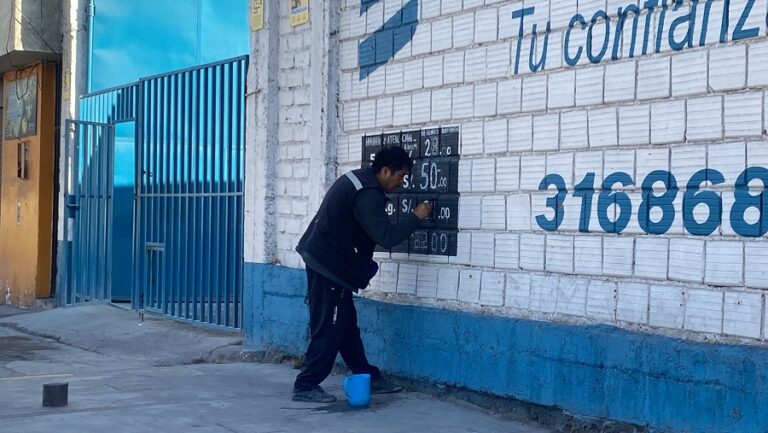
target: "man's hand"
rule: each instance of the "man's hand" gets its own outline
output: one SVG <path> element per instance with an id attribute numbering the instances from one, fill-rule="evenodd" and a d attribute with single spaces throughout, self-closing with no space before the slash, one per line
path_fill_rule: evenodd
<path id="1" fill-rule="evenodd" d="M 432 206 L 430 202 L 424 201 L 413 211 L 416 216 L 421 220 L 423 220 L 428 217 L 432 214 Z"/>

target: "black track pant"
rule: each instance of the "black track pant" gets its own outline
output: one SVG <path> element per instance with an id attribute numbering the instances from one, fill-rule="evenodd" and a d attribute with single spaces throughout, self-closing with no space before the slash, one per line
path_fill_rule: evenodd
<path id="1" fill-rule="evenodd" d="M 294 391 L 304 391 L 313 389 L 323 381 L 331 373 L 337 353 L 341 353 L 343 360 L 354 374 L 370 373 L 373 381 L 381 376 L 380 370 L 368 363 L 357 323 L 357 315 L 350 289 L 344 289 L 307 266 L 309 315 L 311 337 L 305 357 L 305 365 L 303 371 L 297 376 L 294 386 Z"/>

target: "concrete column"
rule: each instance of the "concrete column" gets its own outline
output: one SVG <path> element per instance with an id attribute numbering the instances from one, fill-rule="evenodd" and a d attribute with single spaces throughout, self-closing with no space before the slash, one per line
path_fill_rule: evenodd
<path id="1" fill-rule="evenodd" d="M 278 69 L 279 5 L 275 2 L 264 2 L 265 18 L 264 29 L 251 34 L 251 53 L 247 83 L 246 114 L 246 141 L 245 198 L 244 258 L 246 262 L 269 263 L 275 259 L 277 246 L 276 241 L 275 183 L 278 136 Z"/>

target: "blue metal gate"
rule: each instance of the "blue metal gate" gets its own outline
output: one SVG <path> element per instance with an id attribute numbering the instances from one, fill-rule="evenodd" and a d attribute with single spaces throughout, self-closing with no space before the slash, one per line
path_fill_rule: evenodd
<path id="1" fill-rule="evenodd" d="M 64 255 L 67 271 L 63 289 L 59 294 L 60 304 L 66 305 L 84 302 L 109 301 L 111 296 L 111 253 L 112 227 L 111 223 L 113 190 L 111 180 L 113 168 L 114 130 L 112 125 L 102 123 L 67 120 L 66 125 L 67 131 L 65 147 L 65 183 L 64 187 L 66 212 L 63 235 L 65 240 Z"/>
<path id="2" fill-rule="evenodd" d="M 138 101 L 136 189 L 133 305 L 177 317 L 229 327 L 240 327 L 242 303 L 244 138 L 246 57 L 142 79 L 139 83 Z"/>
<path id="3" fill-rule="evenodd" d="M 81 100 L 81 116 L 100 123 L 78 121 L 71 124 L 100 125 L 111 133 L 111 153 L 104 158 L 114 157 L 114 124 L 135 121 L 135 182 L 134 186 L 131 301 L 134 309 L 146 309 L 185 319 L 236 328 L 241 327 L 242 309 L 244 138 L 247 56 L 142 79 L 137 83 L 88 95 Z M 101 265 L 69 260 L 66 281 L 81 279 L 76 266 L 100 268 Z M 75 224 L 73 236 L 85 236 L 97 228 L 86 224 Z M 87 257 L 101 251 L 88 245 Z M 109 293 L 100 293 L 100 299 L 109 299 Z M 111 207 L 109 213 L 107 227 L 111 222 Z"/>

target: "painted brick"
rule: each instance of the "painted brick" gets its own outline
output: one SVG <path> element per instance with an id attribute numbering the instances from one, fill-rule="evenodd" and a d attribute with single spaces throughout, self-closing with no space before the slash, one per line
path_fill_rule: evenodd
<path id="1" fill-rule="evenodd" d="M 484 47 L 467 50 L 465 54 L 465 82 L 472 82 L 485 80 L 486 76 L 486 67 L 487 59 L 485 46 Z"/>
<path id="2" fill-rule="evenodd" d="M 476 270 L 468 270 L 462 269 L 460 272 L 460 277 L 458 293 L 458 297 L 459 301 L 473 303 L 478 303 L 480 299 L 481 277 L 481 272 Z"/>
<path id="3" fill-rule="evenodd" d="M 750 92 L 752 93 L 724 95 L 724 129 L 726 138 L 751 136 L 752 137 L 761 137 L 763 134 L 763 96 L 762 92 Z"/>
<path id="4" fill-rule="evenodd" d="M 511 25 L 504 25 L 504 17 L 511 17 L 514 11 L 520 9 L 521 4 L 518 2 L 512 4 L 504 5 L 499 8 L 499 12 L 500 22 L 498 38 L 500 40 L 517 37 L 519 28 L 515 26 Z M 512 48 L 513 46 L 513 50 L 517 41 L 513 41 Z"/>
<path id="5" fill-rule="evenodd" d="M 635 277 L 661 280 L 667 280 L 669 240 L 664 238 L 650 237 L 641 237 L 636 240 L 635 251 Z"/>
<path id="6" fill-rule="evenodd" d="M 732 90 L 742 88 L 746 83 L 746 64 L 747 58 L 746 45 L 736 45 L 725 47 L 715 47 L 709 50 L 709 87 L 715 91 Z"/>
<path id="7" fill-rule="evenodd" d="M 459 193 L 465 193 L 472 191 L 471 179 L 472 181 L 472 170 L 473 160 L 462 159 L 458 163 L 459 172 L 457 184 L 457 188 Z"/>
<path id="8" fill-rule="evenodd" d="M 454 268 L 440 268 L 438 275 L 437 297 L 438 299 L 453 300 L 458 300 L 459 270 Z"/>
<path id="9" fill-rule="evenodd" d="M 525 270 L 534 271 L 544 271 L 545 249 L 545 235 L 531 234 L 522 234 L 520 237 L 520 268 Z"/>
<path id="10" fill-rule="evenodd" d="M 474 42 L 479 43 L 495 41 L 497 39 L 498 29 L 498 9 L 494 8 L 485 8 L 487 9 L 482 9 L 475 12 L 475 29 Z"/>
<path id="11" fill-rule="evenodd" d="M 411 95 L 402 95 L 400 96 L 396 96 L 393 101 L 393 105 L 398 109 L 393 110 L 393 125 L 398 126 L 403 126 L 411 124 L 411 112 L 412 106 Z"/>
<path id="12" fill-rule="evenodd" d="M 423 62 L 420 58 L 419 60 L 415 60 L 404 63 L 403 67 L 404 75 L 404 84 L 403 89 L 406 91 L 411 91 L 423 88 Z"/>
<path id="13" fill-rule="evenodd" d="M 590 280 L 587 291 L 587 300 L 586 311 L 587 317 L 602 321 L 614 321 L 616 312 L 616 283 L 602 280 Z"/>
<path id="14" fill-rule="evenodd" d="M 651 172 L 658 170 L 669 171 L 669 166 L 670 150 L 665 148 L 646 148 L 636 150 L 636 184 L 642 187 L 642 183 Z M 682 188 L 686 179 L 678 179 L 678 188 Z"/>
<path id="15" fill-rule="evenodd" d="M 616 108 L 589 109 L 589 142 L 591 147 L 597 147 L 616 146 L 618 143 L 618 135 L 617 112 Z"/>
<path id="16" fill-rule="evenodd" d="M 496 159 L 496 190 L 502 192 L 506 192 L 517 191 L 519 188 L 520 170 L 520 157 L 504 157 Z"/>
<path id="17" fill-rule="evenodd" d="M 697 283 L 703 282 L 704 272 L 704 248 L 705 242 L 701 240 L 674 238 L 670 239 L 669 262 L 669 279 Z"/>
<path id="18" fill-rule="evenodd" d="M 457 235 L 457 255 L 455 256 L 449 257 L 449 263 L 456 265 L 469 265 L 471 261 L 471 233 L 465 232 L 459 232 Z M 461 209 L 459 212 L 461 213 Z"/>
<path id="19" fill-rule="evenodd" d="M 556 173 L 560 175 L 565 182 L 566 188 L 571 189 L 573 188 L 574 154 L 569 152 L 553 154 L 555 153 L 547 155 L 547 167 L 546 169 L 547 173 Z"/>
<path id="20" fill-rule="evenodd" d="M 631 276 L 633 271 L 634 253 L 634 239 L 621 237 L 619 238 L 611 238 L 607 240 L 609 247 L 604 248 L 603 255 L 603 274 L 613 276 Z"/>
<path id="21" fill-rule="evenodd" d="M 627 173 L 631 176 L 634 176 L 635 158 L 635 152 L 631 150 L 611 150 L 609 151 L 605 151 L 604 156 L 604 176 L 607 177 L 613 173 L 622 172 Z"/>
<path id="22" fill-rule="evenodd" d="M 706 93 L 708 88 L 707 84 L 708 76 L 708 52 L 705 50 L 697 50 L 699 51 L 683 52 L 672 57 L 672 70 L 675 72 L 672 75 L 672 95 L 675 97 L 679 96 Z"/>
<path id="23" fill-rule="evenodd" d="M 421 298 L 431 298 L 433 299 L 437 297 L 438 281 L 438 268 L 429 266 L 419 266 L 418 270 L 417 289 L 416 294 Z"/>
<path id="24" fill-rule="evenodd" d="M 459 229 L 479 229 L 481 225 L 481 204 L 482 196 L 477 196 L 461 195 L 459 199 L 459 216 L 458 225 Z"/>
<path id="25" fill-rule="evenodd" d="M 519 247 L 519 235 L 504 233 L 504 234 L 495 234 L 495 257 L 494 268 L 514 269 L 519 269 L 519 256 L 520 252 Z"/>
<path id="26" fill-rule="evenodd" d="M 586 109 L 581 111 L 562 112 L 560 118 L 560 149 L 585 149 L 589 147 L 588 132 L 588 122 Z"/>
<path id="27" fill-rule="evenodd" d="M 380 269 L 377 275 L 377 282 L 376 287 L 379 291 L 395 293 L 396 292 L 399 268 L 398 263 L 392 262 L 384 262 L 380 264 Z"/>
<path id="28" fill-rule="evenodd" d="M 650 106 L 644 105 L 638 106 L 619 107 L 619 145 L 644 145 L 650 143 Z"/>
<path id="29" fill-rule="evenodd" d="M 393 117 L 393 100 L 390 96 L 386 98 L 382 98 L 376 101 L 376 127 L 384 127 L 391 126 Z"/>
<path id="30" fill-rule="evenodd" d="M 535 75 L 533 76 L 526 76 L 523 80 L 522 105 L 522 111 L 527 112 L 545 110 L 547 105 L 547 75 Z"/>
<path id="31" fill-rule="evenodd" d="M 748 242 L 745 245 L 745 285 L 754 288 L 768 288 L 768 246 L 765 241 L 761 240 L 760 241 Z"/>
<path id="32" fill-rule="evenodd" d="M 432 56 L 424 59 L 423 63 L 424 73 L 423 81 L 425 89 L 426 88 L 443 86 L 443 56 Z"/>
<path id="33" fill-rule="evenodd" d="M 510 56 L 510 43 L 502 43 L 487 47 L 487 69 L 486 73 L 488 79 L 499 78 L 507 78 L 510 74 L 511 59 Z"/>
<path id="34" fill-rule="evenodd" d="M 516 194 L 507 197 L 507 229 L 510 231 L 531 231 L 531 199 L 529 194 Z"/>
<path id="35" fill-rule="evenodd" d="M 380 96 L 384 94 L 386 89 L 386 73 L 385 69 L 381 68 L 373 72 L 368 78 L 368 97 L 375 97 Z"/>
<path id="36" fill-rule="evenodd" d="M 436 52 L 446 50 L 451 48 L 453 44 L 452 39 L 453 27 L 452 22 L 452 18 L 447 18 L 432 22 L 432 53 Z"/>
<path id="37" fill-rule="evenodd" d="M 753 142 L 747 144 L 747 163 L 748 167 L 756 166 L 763 167 L 768 167 L 768 142 L 764 141 L 762 142 Z"/>
<path id="38" fill-rule="evenodd" d="M 558 283 L 556 301 L 556 313 L 582 317 L 586 316 L 586 299 L 588 288 L 588 281 L 583 279 L 561 276 Z"/>
<path id="39" fill-rule="evenodd" d="M 395 64 L 391 64 L 386 66 L 385 88 L 386 93 L 394 93 L 399 92 L 403 90 L 404 82 L 404 77 L 403 73 L 404 63 L 397 63 Z"/>
<path id="40" fill-rule="evenodd" d="M 553 30 L 560 29 L 567 29 L 571 19 L 577 12 L 577 2 L 553 2 L 550 7 L 550 12 L 552 27 Z"/>
<path id="41" fill-rule="evenodd" d="M 547 57 L 545 68 L 550 69 L 558 69 L 563 67 L 567 63 L 564 63 L 562 54 L 563 48 L 564 32 L 551 32 L 549 36 L 548 59 Z M 575 76 L 572 85 L 575 91 Z"/>
<path id="42" fill-rule="evenodd" d="M 495 189 L 495 159 L 482 159 L 480 160 L 474 160 L 472 166 L 472 192 L 493 192 Z"/>
<path id="43" fill-rule="evenodd" d="M 366 129 L 375 127 L 376 121 L 376 99 L 367 99 L 360 102 L 360 109 L 359 113 L 360 115 L 359 128 Z"/>
<path id="44" fill-rule="evenodd" d="M 360 103 L 353 103 L 349 102 L 349 103 L 344 104 L 343 113 L 343 125 L 344 131 L 351 131 L 359 129 L 359 113 Z"/>
<path id="45" fill-rule="evenodd" d="M 474 86 L 461 86 L 453 89 L 452 114 L 452 119 L 460 119 L 472 117 L 474 112 Z"/>
<path id="46" fill-rule="evenodd" d="M 546 245 L 546 271 L 568 274 L 574 274 L 574 238 L 571 236 L 555 235 L 548 235 Z"/>
<path id="47" fill-rule="evenodd" d="M 444 121 L 451 118 L 452 106 L 452 88 L 442 88 L 432 91 L 431 108 L 432 113 L 431 120 L 434 121 Z"/>
<path id="48" fill-rule="evenodd" d="M 507 307 L 526 310 L 530 308 L 531 282 L 531 275 L 528 273 L 508 273 L 506 277 L 506 281 L 505 300 L 504 305 Z"/>
<path id="49" fill-rule="evenodd" d="M 443 61 L 443 80 L 446 85 L 462 83 L 464 79 L 464 54 L 463 50 L 458 52 L 453 52 L 445 54 Z"/>
<path id="50" fill-rule="evenodd" d="M 571 70 L 552 74 L 549 78 L 548 85 L 548 108 L 560 108 L 571 107 L 575 105 L 576 71 Z"/>
<path id="51" fill-rule="evenodd" d="M 505 80 L 498 83 L 498 106 L 497 110 L 499 114 L 507 114 L 520 112 L 522 107 L 522 80 L 518 79 L 513 79 L 511 80 Z"/>
<path id="52" fill-rule="evenodd" d="M 687 146 L 685 147 L 676 147 L 671 149 L 671 171 L 678 179 L 680 188 L 684 187 L 683 182 L 687 182 L 696 172 L 702 169 L 702 161 L 706 161 L 707 155 L 706 146 Z"/>
<path id="53" fill-rule="evenodd" d="M 475 106 L 474 113 L 475 117 L 479 117 L 492 116 L 496 114 L 496 106 L 497 88 L 496 83 L 489 83 L 485 84 L 479 84 L 475 86 Z"/>
<path id="54" fill-rule="evenodd" d="M 712 333 L 721 333 L 723 326 L 723 292 L 703 289 L 687 289 L 685 292 L 685 317 L 684 328 L 689 330 Z"/>
<path id="55" fill-rule="evenodd" d="M 478 266 L 493 267 L 494 253 L 494 237 L 493 233 L 480 233 L 476 232 L 472 234 L 472 249 L 470 263 L 474 266 Z"/>
<path id="56" fill-rule="evenodd" d="M 411 44 L 411 52 L 413 56 L 416 56 L 429 53 L 431 50 L 431 23 L 420 23 L 416 28 Z"/>
<path id="57" fill-rule="evenodd" d="M 399 268 L 397 284 L 397 293 L 415 295 L 417 287 L 418 267 L 417 265 L 407 264 L 400 264 Z"/>
<path id="58" fill-rule="evenodd" d="M 720 286 L 742 286 L 743 280 L 744 244 L 739 241 L 707 241 L 706 250 L 706 262 L 705 283 Z"/>
<path id="59" fill-rule="evenodd" d="M 530 305 L 531 310 L 544 313 L 555 313 L 557 305 L 557 294 L 558 276 L 553 276 L 531 275 L 531 282 Z"/>
<path id="60" fill-rule="evenodd" d="M 472 44 L 474 37 L 474 14 L 469 13 L 453 16 L 453 40 L 455 48 L 465 47 Z"/>
<path id="61" fill-rule="evenodd" d="M 740 292 L 726 292 L 724 296 L 723 319 L 723 332 L 726 334 L 756 339 L 760 337 L 761 331 L 760 326 L 763 307 L 763 297 L 760 293 L 754 292 Z"/>
<path id="62" fill-rule="evenodd" d="M 420 2 L 421 10 L 421 15 L 420 15 L 422 19 L 434 18 L 440 16 L 440 9 L 441 5 L 439 1 L 433 1 L 431 2 Z"/>
<path id="63" fill-rule="evenodd" d="M 763 41 L 763 42 L 751 44 L 749 46 L 748 63 L 749 67 L 748 74 L 748 84 L 750 87 L 763 86 L 768 86 L 768 41 Z"/>
<path id="64" fill-rule="evenodd" d="M 526 152 L 531 150 L 533 145 L 533 116 L 523 116 L 521 117 L 510 118 L 508 123 L 509 127 L 509 135 L 508 152 Z"/>
<path id="65" fill-rule="evenodd" d="M 558 149 L 559 141 L 559 114 L 547 114 L 543 115 L 534 116 L 533 121 L 533 150 L 537 152 L 539 151 L 556 150 Z"/>
<path id="66" fill-rule="evenodd" d="M 683 99 L 679 101 L 660 102 L 652 104 L 651 109 L 651 144 L 679 143 L 685 141 L 686 125 L 686 103 Z"/>
<path id="67" fill-rule="evenodd" d="M 546 155 L 533 155 L 531 156 L 521 156 L 521 170 L 520 189 L 523 190 L 534 191 L 538 190 L 539 185 L 545 176 L 546 164 Z"/>
<path id="68" fill-rule="evenodd" d="M 666 98 L 671 95 L 671 56 L 664 58 L 639 60 L 638 66 L 637 99 L 640 100 Z M 631 25 L 626 27 L 631 28 Z"/>
<path id="69" fill-rule="evenodd" d="M 640 324 L 647 324 L 648 320 L 648 310 L 650 287 L 648 284 L 625 282 L 619 282 L 617 292 L 617 300 L 616 319 L 622 321 Z"/>
<path id="70" fill-rule="evenodd" d="M 441 15 L 445 15 L 461 11 L 462 7 L 462 0 L 442 0 L 441 5 Z"/>
<path id="71" fill-rule="evenodd" d="M 604 84 L 604 67 L 593 67 L 577 69 L 576 74 L 576 105 L 580 106 L 601 104 L 603 102 Z"/>
<path id="72" fill-rule="evenodd" d="M 720 171 L 723 175 L 727 184 L 734 185 L 738 177 L 745 168 L 746 164 L 746 145 L 742 142 L 734 142 L 725 144 L 709 145 L 707 152 L 707 167 Z"/>
<path id="73" fill-rule="evenodd" d="M 481 154 L 483 151 L 483 122 L 472 122 L 463 124 L 461 131 L 461 151 L 462 155 L 472 155 Z"/>
<path id="74" fill-rule="evenodd" d="M 723 131 L 722 120 L 722 97 L 718 96 L 708 97 L 688 100 L 687 105 L 687 138 L 690 140 L 712 140 L 722 138 Z"/>
<path id="75" fill-rule="evenodd" d="M 683 296 L 681 288 L 673 286 L 651 285 L 650 288 L 649 313 L 649 325 L 657 327 L 679 329 L 683 328 L 684 318 Z"/>
<path id="76" fill-rule="evenodd" d="M 636 62 L 626 62 L 607 64 L 605 72 L 605 93 L 604 98 L 606 103 L 634 100 L 635 96 Z"/>
<path id="77" fill-rule="evenodd" d="M 464 10 L 467 10 L 476 8 L 483 5 L 484 4 L 484 0 L 464 0 L 463 7 Z"/>
<path id="78" fill-rule="evenodd" d="M 483 272 L 481 279 L 480 304 L 492 306 L 503 306 L 505 297 L 504 291 L 505 287 L 505 274 L 501 272 Z"/>
<path id="79" fill-rule="evenodd" d="M 482 223 L 481 228 L 485 230 L 504 230 L 506 227 L 506 203 L 505 196 L 484 196 L 482 203 Z"/>
<path id="80" fill-rule="evenodd" d="M 413 123 L 425 123 L 429 121 L 431 117 L 431 91 L 424 91 L 422 92 L 414 93 L 412 96 L 412 106 L 411 115 Z M 361 120 L 362 118 L 362 111 L 361 113 Z"/>

